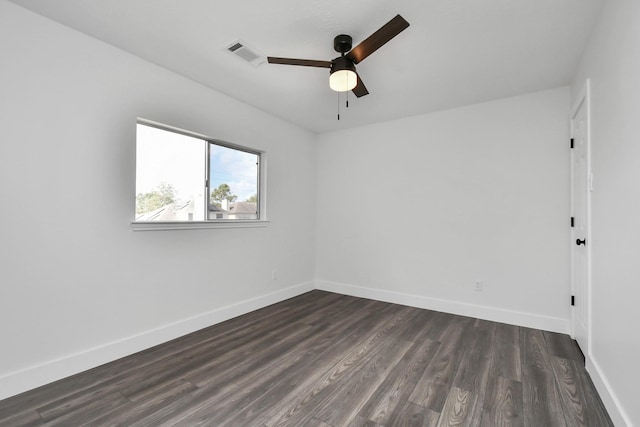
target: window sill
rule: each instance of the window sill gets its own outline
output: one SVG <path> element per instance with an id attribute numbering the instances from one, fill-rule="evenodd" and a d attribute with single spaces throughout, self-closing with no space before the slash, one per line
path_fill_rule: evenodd
<path id="1" fill-rule="evenodd" d="M 157 221 L 143 222 L 131 222 L 132 231 L 176 230 L 191 229 L 207 229 L 230 228 L 249 228 L 268 227 L 269 221 L 265 220 L 221 220 L 219 221 L 204 221 L 182 222 L 161 222 Z"/>

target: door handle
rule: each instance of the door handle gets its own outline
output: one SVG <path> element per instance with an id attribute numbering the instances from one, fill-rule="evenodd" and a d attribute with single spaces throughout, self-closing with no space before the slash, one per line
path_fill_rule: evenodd
<path id="1" fill-rule="evenodd" d="M 585 245 L 586 247 L 586 239 L 581 239 L 583 240 L 577 239 L 576 240 L 576 245 Z"/>

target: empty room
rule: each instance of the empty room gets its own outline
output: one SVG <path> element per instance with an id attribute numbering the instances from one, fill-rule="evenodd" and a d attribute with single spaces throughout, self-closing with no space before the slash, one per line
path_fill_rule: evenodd
<path id="1" fill-rule="evenodd" d="M 635 127 L 640 111 L 640 2 L 633 0 L 359 0 L 350 1 L 0 0 L 0 243 L 0 426 L 155 425 L 377 427 L 400 426 L 640 426 L 640 366 L 638 250 L 640 205 L 640 145 Z"/>

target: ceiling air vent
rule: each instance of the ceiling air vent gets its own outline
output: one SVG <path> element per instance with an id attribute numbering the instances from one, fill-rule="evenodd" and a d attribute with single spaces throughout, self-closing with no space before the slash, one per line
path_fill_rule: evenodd
<path id="1" fill-rule="evenodd" d="M 245 42 L 238 40 L 228 46 L 226 50 L 244 61 L 256 66 L 260 65 L 266 61 L 266 57 L 260 53 L 255 49 L 249 46 Z"/>

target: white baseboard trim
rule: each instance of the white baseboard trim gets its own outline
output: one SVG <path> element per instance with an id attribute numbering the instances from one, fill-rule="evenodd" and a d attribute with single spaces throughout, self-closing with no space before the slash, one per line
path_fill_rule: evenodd
<path id="1" fill-rule="evenodd" d="M 190 333 L 304 293 L 314 289 L 314 284 L 310 282 L 301 284 L 249 299 L 159 327 L 151 330 L 79 352 L 72 354 L 15 372 L 0 377 L 0 400 L 10 397 L 35 388 L 121 358 Z"/>
<path id="2" fill-rule="evenodd" d="M 347 284 L 320 280 L 316 280 L 316 289 L 375 300 L 432 310 L 509 324 L 568 334 L 570 330 L 570 323 L 569 319 L 551 317 L 499 308 L 478 305 L 422 296 Z"/>
<path id="3" fill-rule="evenodd" d="M 629 417 L 624 410 L 620 402 L 602 371 L 600 366 L 592 355 L 586 355 L 586 369 L 590 376 L 602 401 L 605 406 L 614 425 L 618 427 L 632 427 L 633 425 Z"/>

